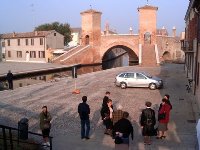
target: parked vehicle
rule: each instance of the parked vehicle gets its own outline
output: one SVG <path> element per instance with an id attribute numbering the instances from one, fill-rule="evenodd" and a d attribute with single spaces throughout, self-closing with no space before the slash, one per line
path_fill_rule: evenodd
<path id="1" fill-rule="evenodd" d="M 162 88 L 163 87 L 163 83 L 162 79 L 161 79 L 157 77 L 153 77 L 147 73 L 143 72 L 124 72 L 120 73 L 120 74 L 116 76 L 116 78 L 115 82 L 116 86 L 120 86 L 123 90 L 124 89 L 128 87 L 147 87 L 152 90 L 154 90 L 158 88 Z"/>

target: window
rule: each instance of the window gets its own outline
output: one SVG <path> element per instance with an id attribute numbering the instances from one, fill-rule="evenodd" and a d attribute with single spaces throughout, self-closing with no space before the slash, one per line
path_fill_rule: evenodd
<path id="1" fill-rule="evenodd" d="M 34 45 L 34 39 L 31 39 L 31 45 Z"/>
<path id="2" fill-rule="evenodd" d="M 54 36 L 56 36 L 56 33 L 54 33 Z"/>
<path id="3" fill-rule="evenodd" d="M 5 42 L 2 42 L 2 47 L 5 47 Z"/>
<path id="4" fill-rule="evenodd" d="M 146 77 L 144 75 L 137 73 L 136 76 L 137 79 L 146 79 Z"/>
<path id="5" fill-rule="evenodd" d="M 8 46 L 10 46 L 10 40 L 6 41 L 8 42 Z"/>
<path id="6" fill-rule="evenodd" d="M 16 39 L 18 40 L 18 46 L 20 46 L 20 39 Z"/>
<path id="7" fill-rule="evenodd" d="M 39 58 L 45 58 L 45 52 L 43 51 L 39 51 L 38 54 L 39 54 Z"/>
<path id="8" fill-rule="evenodd" d="M 124 77 L 125 74 L 123 73 L 118 77 Z"/>
<path id="9" fill-rule="evenodd" d="M 19 83 L 19 87 L 22 87 L 24 85 L 21 83 Z"/>
<path id="10" fill-rule="evenodd" d="M 40 45 L 43 45 L 43 38 L 40 38 Z"/>
<path id="11" fill-rule="evenodd" d="M 134 73 L 127 73 L 125 76 L 125 78 L 134 78 Z"/>
<path id="12" fill-rule="evenodd" d="M 28 45 L 28 39 L 26 39 L 26 45 Z"/>
<path id="13" fill-rule="evenodd" d="M 17 51 L 17 58 L 22 58 L 22 51 Z"/>
<path id="14" fill-rule="evenodd" d="M 8 51 L 8 57 L 11 57 L 11 51 Z"/>
<path id="15" fill-rule="evenodd" d="M 30 51 L 30 58 L 36 58 L 36 52 L 34 51 Z"/>

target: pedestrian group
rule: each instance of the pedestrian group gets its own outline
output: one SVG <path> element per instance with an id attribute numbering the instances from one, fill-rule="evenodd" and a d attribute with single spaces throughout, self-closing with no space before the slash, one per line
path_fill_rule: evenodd
<path id="1" fill-rule="evenodd" d="M 130 114 L 126 111 L 122 111 L 123 108 L 119 103 L 116 107 L 116 111 L 113 107 L 113 104 L 110 98 L 110 92 L 107 91 L 103 100 L 100 112 L 103 124 L 105 128 L 104 134 L 111 136 L 113 138 L 115 145 L 115 149 L 122 149 L 124 150 L 129 149 L 129 136 L 133 141 L 134 135 L 134 130 L 131 121 L 128 119 Z M 146 108 L 142 110 L 140 120 L 140 124 L 142 132 L 142 136 L 144 137 L 144 145 L 152 145 L 152 136 L 156 136 L 157 139 L 166 139 L 166 132 L 168 129 L 168 124 L 170 116 L 170 111 L 172 108 L 169 98 L 170 98 L 167 93 L 162 100 L 158 110 L 158 117 L 155 116 L 155 111 L 151 107 L 152 103 L 148 101 L 145 104 Z M 87 96 L 82 96 L 82 102 L 78 106 L 78 112 L 80 117 L 81 129 L 81 140 L 90 140 L 89 132 L 90 134 L 90 117 L 89 119 L 90 112 L 90 108 L 87 102 Z M 44 145 L 50 146 L 49 140 L 49 136 L 51 125 L 51 115 L 47 110 L 47 106 L 43 106 L 40 115 L 40 128 L 42 131 L 44 141 Z M 158 118 L 158 125 L 156 128 L 155 126 L 157 122 L 157 118 Z"/>

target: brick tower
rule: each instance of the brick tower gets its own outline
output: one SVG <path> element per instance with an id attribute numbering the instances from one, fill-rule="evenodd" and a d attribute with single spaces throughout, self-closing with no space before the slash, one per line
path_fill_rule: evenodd
<path id="1" fill-rule="evenodd" d="M 156 26 L 157 20 L 156 22 L 156 17 L 158 8 L 153 6 L 145 5 L 145 6 L 138 8 L 139 16 L 139 46 L 140 54 L 139 63 L 143 66 L 154 66 L 158 64 L 159 63 L 158 56 L 156 40 L 156 30 L 157 30 Z"/>
<path id="2" fill-rule="evenodd" d="M 90 46 L 95 47 L 99 47 L 101 43 L 101 15 L 102 13 L 92 9 L 89 9 L 89 10 L 82 12 L 81 11 L 82 23 L 82 45 L 84 46 L 89 44 Z"/>
<path id="3" fill-rule="evenodd" d="M 147 43 L 152 44 L 156 44 L 156 22 L 157 24 L 156 18 L 158 7 L 151 6 L 147 5 L 146 5 L 143 7 L 138 8 L 139 16 L 139 43 L 143 45 L 143 44 Z"/>

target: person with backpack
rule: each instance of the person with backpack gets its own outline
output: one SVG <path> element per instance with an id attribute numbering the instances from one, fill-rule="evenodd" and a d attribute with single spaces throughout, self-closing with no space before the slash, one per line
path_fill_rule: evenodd
<path id="1" fill-rule="evenodd" d="M 141 116 L 140 124 L 142 129 L 142 134 L 144 137 L 144 144 L 151 145 L 151 136 L 154 136 L 155 135 L 155 131 L 154 126 L 156 124 L 155 111 L 152 109 L 151 108 L 152 103 L 148 101 L 148 102 L 145 103 L 146 107 L 147 108 L 143 110 Z"/>

